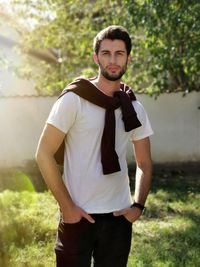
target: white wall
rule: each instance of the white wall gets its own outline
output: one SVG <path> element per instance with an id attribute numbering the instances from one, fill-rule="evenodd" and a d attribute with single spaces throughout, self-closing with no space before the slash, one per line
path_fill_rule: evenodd
<path id="1" fill-rule="evenodd" d="M 175 162 L 200 161 L 200 109 L 197 108 L 200 106 L 200 93 L 194 92 L 183 98 L 181 93 L 173 94 L 165 94 L 161 96 L 156 100 L 146 95 L 137 95 L 137 97 L 143 104 L 149 115 L 155 134 L 151 137 L 152 147 L 152 155 L 153 161 L 158 163 L 171 162 Z M 37 143 L 46 119 L 52 105 L 55 101 L 57 97 L 36 97 L 8 97 L 0 98 L 0 168 L 16 167 L 19 166 L 23 167 L 29 159 L 33 161 Z M 131 145 L 129 146 L 128 161 L 132 161 Z"/>
<path id="2" fill-rule="evenodd" d="M 155 100 L 147 95 L 137 95 L 137 99 L 141 101 L 148 113 L 154 131 L 154 135 L 151 137 L 152 157 L 154 162 L 159 163 L 173 162 L 174 163 L 191 161 L 189 162 L 195 162 L 200 161 L 200 92 L 193 92 L 184 97 L 182 93 L 178 93 L 164 94 L 160 96 Z M 131 153 L 132 148 L 129 146 L 128 159 L 130 163 L 132 158 Z"/>
<path id="3" fill-rule="evenodd" d="M 37 143 L 46 119 L 52 105 L 56 98 L 50 97 L 14 97 L 12 98 L 0 98 L 0 120 L 1 124 L 0 129 L 0 168 L 14 167 L 19 166 L 23 167 L 29 159 L 33 161 Z"/>

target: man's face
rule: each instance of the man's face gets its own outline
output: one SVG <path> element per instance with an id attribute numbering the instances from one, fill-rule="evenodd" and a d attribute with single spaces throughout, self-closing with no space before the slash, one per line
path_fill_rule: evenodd
<path id="1" fill-rule="evenodd" d="M 95 62 L 99 65 L 101 75 L 108 80 L 113 81 L 115 81 L 120 80 L 123 75 L 126 71 L 127 67 L 127 64 L 131 57 L 127 55 L 126 46 L 125 48 L 125 43 L 121 40 L 115 39 L 117 40 L 104 39 L 101 43 L 98 55 L 95 54 L 94 57 Z"/>

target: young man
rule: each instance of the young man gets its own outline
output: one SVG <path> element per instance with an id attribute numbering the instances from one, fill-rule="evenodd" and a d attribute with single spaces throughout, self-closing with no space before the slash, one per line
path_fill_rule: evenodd
<path id="1" fill-rule="evenodd" d="M 94 60 L 99 67 L 98 77 L 91 79 L 78 79 L 70 84 L 54 105 L 49 116 L 40 139 L 36 155 L 37 162 L 48 187 L 52 192 L 60 207 L 61 215 L 57 235 L 57 240 L 55 248 L 57 267 L 90 267 L 92 256 L 95 267 L 126 267 L 131 244 L 132 224 L 141 216 L 151 183 L 151 162 L 149 137 L 152 131 L 147 115 L 143 107 L 136 99 L 131 89 L 120 81 L 130 61 L 131 41 L 127 30 L 120 26 L 111 26 L 98 33 L 94 40 Z M 134 203 L 131 198 L 127 165 L 126 160 L 126 149 L 130 138 L 133 143 L 136 163 L 137 164 Z M 64 139 L 65 144 L 64 161 L 64 172 L 62 178 L 54 156 Z"/>

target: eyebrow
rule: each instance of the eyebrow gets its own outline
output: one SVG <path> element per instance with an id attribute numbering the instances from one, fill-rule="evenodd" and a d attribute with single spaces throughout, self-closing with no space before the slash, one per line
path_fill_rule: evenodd
<path id="1" fill-rule="evenodd" d="M 114 52 L 121 53 L 125 53 L 125 50 L 118 50 Z M 107 52 L 111 52 L 108 50 L 102 50 L 100 52 L 102 53 Z"/>

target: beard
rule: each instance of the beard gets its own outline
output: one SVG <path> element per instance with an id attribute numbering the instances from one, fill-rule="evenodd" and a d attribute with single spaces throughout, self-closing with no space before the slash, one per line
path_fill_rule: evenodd
<path id="1" fill-rule="evenodd" d="M 120 80 L 123 75 L 125 74 L 127 67 L 127 63 L 123 66 L 120 72 L 116 74 L 111 74 L 107 71 L 105 70 L 107 69 L 103 68 L 103 66 L 99 63 L 100 70 L 100 74 L 105 78 L 110 81 L 115 81 Z"/>

